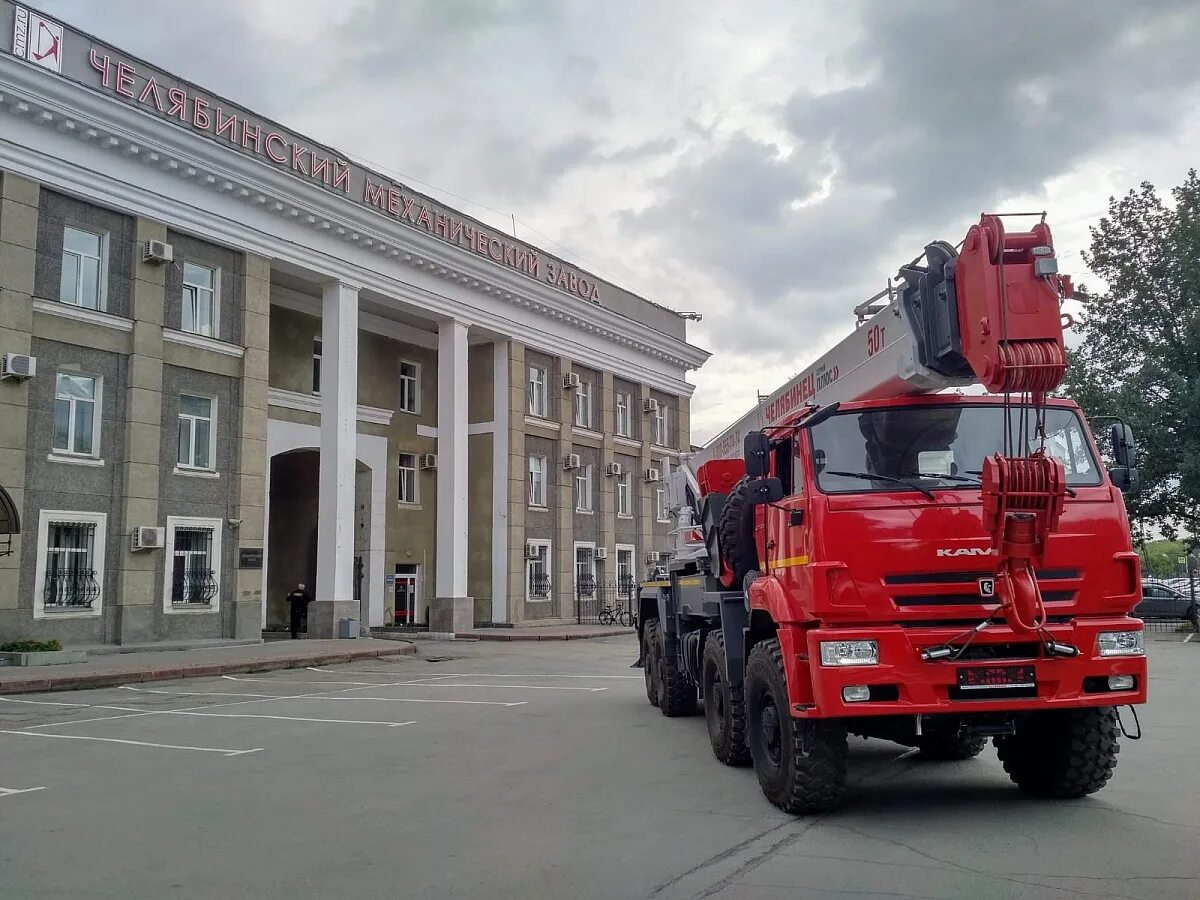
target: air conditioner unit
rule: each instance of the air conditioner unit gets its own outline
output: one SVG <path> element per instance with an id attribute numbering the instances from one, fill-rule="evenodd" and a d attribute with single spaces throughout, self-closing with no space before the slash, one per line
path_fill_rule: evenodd
<path id="1" fill-rule="evenodd" d="M 419 463 L 420 470 L 436 470 L 437 466 L 437 455 L 433 453 L 420 454 Z"/>
<path id="2" fill-rule="evenodd" d="M 155 240 L 149 240 L 143 245 L 142 262 L 158 265 L 173 262 L 173 249 L 172 245 L 163 241 Z"/>
<path id="3" fill-rule="evenodd" d="M 654 398 L 648 398 L 643 401 L 643 410 L 645 414 L 651 414 L 656 413 L 659 409 L 659 401 Z"/>
<path id="4" fill-rule="evenodd" d="M 581 385 L 579 374 L 574 372 L 563 375 L 563 386 L 564 390 L 569 390 L 578 389 Z"/>
<path id="5" fill-rule="evenodd" d="M 131 548 L 133 552 L 163 548 L 165 541 L 165 529 L 157 526 L 139 526 L 133 530 L 131 537 Z"/>
<path id="6" fill-rule="evenodd" d="M 606 475 L 620 477 L 623 473 L 623 469 L 621 463 L 611 463 L 606 465 Z"/>
<path id="7" fill-rule="evenodd" d="M 581 464 L 580 455 L 572 453 L 564 456 L 562 466 L 563 464 L 563 469 L 568 470 L 579 468 Z"/>
<path id="8" fill-rule="evenodd" d="M 607 547 L 597 547 L 594 551 L 594 559 L 600 561 L 607 559 Z"/>
<path id="9" fill-rule="evenodd" d="M 645 470 L 645 480 L 651 483 L 660 482 L 660 473 L 658 468 L 652 467 Z"/>
<path id="10" fill-rule="evenodd" d="M 540 558 L 541 547 L 530 544 L 526 544 L 524 558 L 527 560 L 535 560 Z"/>
<path id="11" fill-rule="evenodd" d="M 36 375 L 36 357 L 27 355 L 12 353 L 4 354 L 0 363 L 0 377 L 22 379 L 31 378 Z"/>

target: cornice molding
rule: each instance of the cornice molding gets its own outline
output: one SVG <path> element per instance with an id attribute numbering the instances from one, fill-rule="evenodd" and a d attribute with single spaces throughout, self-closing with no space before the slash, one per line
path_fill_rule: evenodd
<path id="1" fill-rule="evenodd" d="M 334 273 L 341 279 L 390 295 L 412 293 L 413 284 L 399 291 L 394 278 L 380 271 L 389 261 L 504 302 L 521 323 L 530 313 L 627 348 L 681 370 L 697 368 L 710 356 L 708 352 L 586 300 L 571 297 L 524 276 L 498 268 L 485 259 L 451 252 L 435 238 L 388 223 L 370 211 L 315 185 L 306 184 L 251 157 L 236 153 L 126 104 L 63 79 L 51 77 L 34 65 L 0 54 L 0 111 L 71 136 L 105 153 L 122 156 L 188 180 L 234 204 L 245 204 L 311 229 L 324 244 L 329 260 L 342 260 L 336 245 L 339 241 L 376 254 L 385 265 L 369 269 L 355 267 Z M 461 302 L 416 287 L 433 312 L 506 333 L 512 329 Z M 253 251 L 302 263 L 307 257 L 291 248 L 263 244 L 261 237 Z M 545 331 L 548 341 L 528 340 L 536 346 L 562 346 L 561 340 Z M 675 393 L 684 393 L 682 379 L 671 379 Z M 230 209 L 226 219 L 237 220 L 236 209 Z M 74 188 L 87 195 L 86 184 Z"/>

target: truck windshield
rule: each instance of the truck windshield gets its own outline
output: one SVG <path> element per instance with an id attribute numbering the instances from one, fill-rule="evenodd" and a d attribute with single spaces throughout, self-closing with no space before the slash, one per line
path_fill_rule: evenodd
<path id="1" fill-rule="evenodd" d="M 1005 415 L 1002 406 L 961 405 L 921 406 L 874 409 L 838 414 L 811 428 L 814 467 L 820 489 L 827 493 L 852 493 L 907 490 L 968 489 L 975 485 L 985 457 L 1004 450 Z M 1100 485 L 1100 470 L 1086 437 L 1083 424 L 1074 410 L 1050 407 L 1046 414 L 1046 451 L 1063 462 L 1069 486 Z M 1025 452 L 1020 441 L 1021 407 L 1012 412 L 1013 452 Z M 1040 442 L 1034 438 L 1027 442 L 1031 452 Z M 911 483 L 911 489 L 897 483 L 896 478 Z"/>

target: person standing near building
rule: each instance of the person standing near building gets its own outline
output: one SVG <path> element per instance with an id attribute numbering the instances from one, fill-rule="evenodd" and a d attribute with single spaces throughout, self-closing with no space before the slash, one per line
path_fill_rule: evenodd
<path id="1" fill-rule="evenodd" d="M 290 630 L 292 639 L 297 639 L 302 621 L 305 617 L 308 604 L 314 599 L 307 592 L 303 583 L 299 583 L 296 588 L 286 598 L 290 608 Z"/>

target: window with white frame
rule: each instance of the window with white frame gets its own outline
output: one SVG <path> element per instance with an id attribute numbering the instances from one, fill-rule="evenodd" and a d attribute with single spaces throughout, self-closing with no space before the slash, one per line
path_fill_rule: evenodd
<path id="1" fill-rule="evenodd" d="M 545 368 L 534 366 L 528 366 L 528 411 L 530 415 L 544 418 L 547 414 L 547 394 L 546 390 L 547 372 Z"/>
<path id="2" fill-rule="evenodd" d="M 38 547 L 35 574 L 34 618 L 55 616 L 100 616 L 103 596 L 106 514 L 42 510 L 39 517 Z"/>
<path id="3" fill-rule="evenodd" d="M 615 398 L 615 434 L 624 437 L 631 437 L 631 408 L 632 398 L 630 393 L 625 391 L 617 391 Z"/>
<path id="4" fill-rule="evenodd" d="M 215 399 L 181 394 L 180 401 L 177 462 L 180 468 L 210 470 L 214 469 L 215 445 Z"/>
<path id="5" fill-rule="evenodd" d="M 577 595 L 581 597 L 591 597 L 595 595 L 596 585 L 596 572 L 595 545 L 590 543 L 576 543 L 574 548 L 575 556 L 575 586 Z"/>
<path id="6" fill-rule="evenodd" d="M 322 351 L 322 340 L 319 338 L 313 338 L 312 368 L 312 394 L 320 394 Z"/>
<path id="7" fill-rule="evenodd" d="M 52 448 L 55 453 L 94 457 L 99 457 L 100 442 L 102 381 L 94 376 L 63 372 L 59 372 L 56 377 L 56 389 L 53 424 Z"/>
<path id="8" fill-rule="evenodd" d="M 617 544 L 616 549 L 616 571 L 618 592 L 622 597 L 631 598 L 636 591 L 635 549 L 633 545 L 625 545 Z"/>
<path id="9" fill-rule="evenodd" d="M 616 512 L 619 517 L 627 518 L 632 517 L 632 485 L 631 472 L 627 470 L 616 478 Z"/>
<path id="10" fill-rule="evenodd" d="M 654 444 L 663 447 L 670 447 L 669 422 L 669 409 L 664 403 L 660 401 L 657 408 L 654 413 Z"/>
<path id="11" fill-rule="evenodd" d="M 217 270 L 185 261 L 183 265 L 183 276 L 181 330 L 187 332 L 210 337 L 218 337 L 218 325 Z"/>
<path id="12" fill-rule="evenodd" d="M 218 593 L 219 547 L 214 546 L 214 526 L 174 524 L 171 558 L 171 601 L 174 606 L 210 606 Z"/>
<path id="13" fill-rule="evenodd" d="M 415 363 L 401 361 L 400 366 L 400 396 L 399 409 L 404 412 L 419 413 L 419 366 Z"/>
<path id="14" fill-rule="evenodd" d="M 547 506 L 547 456 L 531 455 L 528 460 L 528 491 L 529 497 L 528 501 L 530 506 L 543 508 Z"/>
<path id="15" fill-rule="evenodd" d="M 663 488 L 659 488 L 655 490 L 656 512 L 656 517 L 658 522 L 663 523 L 670 521 L 669 510 L 669 505 L 667 499 L 667 491 Z"/>
<path id="16" fill-rule="evenodd" d="M 59 301 L 88 309 L 103 310 L 105 306 L 107 256 L 106 252 L 107 238 L 105 234 L 93 232 L 71 226 L 65 226 L 64 234 Z"/>
<path id="17" fill-rule="evenodd" d="M 163 594 L 163 612 L 169 614 L 190 611 L 218 612 L 221 590 L 222 530 L 223 520 L 215 518 L 201 518 L 168 516 L 166 522 L 166 537 Z"/>
<path id="18" fill-rule="evenodd" d="M 590 381 L 581 380 L 575 392 L 574 404 L 575 414 L 575 426 L 582 428 L 591 428 L 592 420 L 592 385 Z"/>
<path id="19" fill-rule="evenodd" d="M 418 494 L 418 467 L 416 454 L 408 453 L 400 453 L 398 457 L 398 502 L 406 504 L 415 504 L 419 503 Z"/>
<path id="20" fill-rule="evenodd" d="M 575 508 L 577 512 L 588 513 L 592 512 L 592 485 L 593 467 L 590 463 L 576 468 L 575 483 Z"/>
<path id="21" fill-rule="evenodd" d="M 547 540 L 529 540 L 526 545 L 526 602 L 548 602 L 551 597 L 551 542 Z"/>

